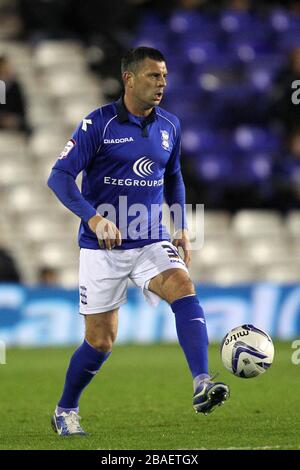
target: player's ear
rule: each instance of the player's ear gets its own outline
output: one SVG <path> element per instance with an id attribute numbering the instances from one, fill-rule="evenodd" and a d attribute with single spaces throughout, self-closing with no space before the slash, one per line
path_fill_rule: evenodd
<path id="1" fill-rule="evenodd" d="M 125 71 L 123 74 L 123 79 L 124 85 L 125 85 L 131 88 L 133 87 L 134 76 L 132 72 L 128 71 Z"/>

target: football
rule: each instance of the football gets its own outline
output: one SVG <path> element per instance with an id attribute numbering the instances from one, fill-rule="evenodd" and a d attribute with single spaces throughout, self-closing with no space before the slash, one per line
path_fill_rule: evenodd
<path id="1" fill-rule="evenodd" d="M 274 356 L 274 348 L 272 340 L 267 333 L 250 324 L 247 324 L 237 327 L 229 331 L 224 338 L 221 344 L 221 357 L 225 368 L 235 375 L 242 378 L 251 378 L 262 374 L 271 366 Z"/>

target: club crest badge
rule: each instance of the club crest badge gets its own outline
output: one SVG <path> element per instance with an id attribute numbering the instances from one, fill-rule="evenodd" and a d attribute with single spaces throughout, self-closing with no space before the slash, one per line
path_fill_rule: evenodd
<path id="1" fill-rule="evenodd" d="M 162 142 L 161 141 L 162 147 L 166 150 L 170 150 L 169 135 L 169 133 L 165 130 L 161 130 L 161 134 Z"/>

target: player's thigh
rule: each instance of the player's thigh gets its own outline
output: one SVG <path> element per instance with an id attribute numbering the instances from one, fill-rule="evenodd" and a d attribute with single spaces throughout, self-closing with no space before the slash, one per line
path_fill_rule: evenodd
<path id="1" fill-rule="evenodd" d="M 117 308 L 110 311 L 96 314 L 92 314 L 84 315 L 85 321 L 85 337 L 88 342 L 93 346 L 100 349 L 110 350 L 115 340 L 117 335 L 118 325 L 118 308 Z"/>
<path id="2" fill-rule="evenodd" d="M 148 289 L 158 295 L 169 303 L 171 303 L 178 299 L 188 295 L 195 295 L 195 288 L 193 282 L 192 282 L 188 273 L 182 269 L 175 268 L 164 271 L 152 278 L 149 284 Z"/>

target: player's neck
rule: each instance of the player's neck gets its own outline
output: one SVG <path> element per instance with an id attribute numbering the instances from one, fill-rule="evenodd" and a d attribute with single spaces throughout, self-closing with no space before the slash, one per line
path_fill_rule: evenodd
<path id="1" fill-rule="evenodd" d="M 148 109 L 143 109 L 142 104 L 138 102 L 136 102 L 133 98 L 129 96 L 125 92 L 124 99 L 124 103 L 127 110 L 132 114 L 139 117 L 145 117 L 149 116 L 153 109 L 153 107 L 152 107 Z"/>

